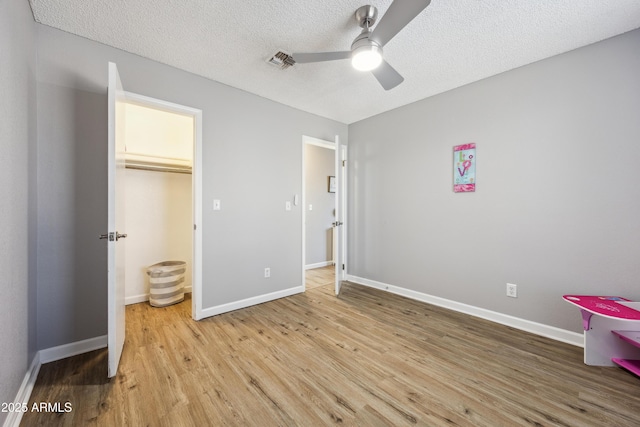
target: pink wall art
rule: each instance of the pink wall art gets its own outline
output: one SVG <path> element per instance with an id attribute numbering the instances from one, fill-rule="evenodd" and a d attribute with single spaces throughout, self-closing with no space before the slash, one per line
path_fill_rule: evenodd
<path id="1" fill-rule="evenodd" d="M 453 188 L 454 192 L 474 192 L 476 185 L 476 143 L 469 143 L 467 144 L 459 145 L 453 147 Z"/>

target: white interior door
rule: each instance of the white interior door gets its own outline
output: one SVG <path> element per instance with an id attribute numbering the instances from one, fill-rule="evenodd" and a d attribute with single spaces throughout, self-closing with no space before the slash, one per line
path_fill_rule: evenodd
<path id="1" fill-rule="evenodd" d="M 116 64 L 109 62 L 108 67 L 108 214 L 108 231 L 106 235 L 100 236 L 107 239 L 108 249 L 108 374 L 109 378 L 116 376 L 125 338 L 125 245 L 122 239 L 126 237 L 125 230 L 124 192 L 125 166 L 124 110 L 125 94 L 117 70 Z"/>
<path id="2" fill-rule="evenodd" d="M 344 154 L 340 145 L 339 136 L 335 136 L 335 169 L 336 181 L 335 204 L 335 214 L 333 248 L 334 252 L 335 272 L 335 293 L 339 296 L 343 276 L 344 254 L 344 249 L 343 245 L 344 239 L 344 216 L 345 206 L 343 196 L 343 182 L 345 178 L 344 173 L 343 160 Z"/>

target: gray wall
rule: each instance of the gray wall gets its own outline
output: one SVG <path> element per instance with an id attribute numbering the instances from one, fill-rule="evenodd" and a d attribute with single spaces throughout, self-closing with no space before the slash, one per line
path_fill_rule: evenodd
<path id="1" fill-rule="evenodd" d="M 105 140 L 107 107 L 105 95 L 65 87 L 38 81 L 38 221 L 38 295 L 37 302 L 38 318 L 37 333 L 38 349 L 44 349 L 106 334 L 106 245 L 96 237 L 106 231 L 106 144 Z M 38 78 L 47 73 L 46 62 L 38 60 Z M 43 55 L 40 48 L 39 58 Z"/>
<path id="2" fill-rule="evenodd" d="M 332 261 L 332 224 L 335 220 L 335 193 L 328 193 L 328 176 L 335 176 L 335 150 L 305 143 L 305 195 L 306 199 L 304 209 L 306 209 L 305 240 L 305 265 L 309 265 Z M 309 211 L 309 205 L 313 205 L 313 210 Z"/>
<path id="3" fill-rule="evenodd" d="M 35 31 L 29 3 L 22 0 L 5 0 L 0 3 L 0 204 L 0 343 L 0 402 L 13 402 L 35 351 L 35 314 L 33 303 L 35 299 L 35 277 L 30 255 L 35 238 L 31 226 L 35 223 L 29 213 L 35 199 L 30 196 L 30 189 L 35 188 L 32 179 L 35 173 L 32 166 L 35 158 L 36 115 L 35 110 Z M 0 424 L 4 423 L 8 413 L 0 413 Z"/>
<path id="4" fill-rule="evenodd" d="M 582 329 L 578 311 L 561 300 L 563 294 L 615 294 L 640 301 L 640 264 L 638 260 L 640 236 L 640 191 L 638 187 L 640 151 L 640 29 L 636 31 L 527 66 L 349 125 L 350 190 L 348 274 L 366 278 L 577 332 Z M 457 195 L 452 192 L 452 146 L 470 142 L 477 142 L 477 192 Z M 506 282 L 518 284 L 518 299 L 505 297 Z"/>
<path id="5" fill-rule="evenodd" d="M 203 308 L 211 307 L 302 285 L 301 223 L 300 206 L 286 213 L 285 202 L 302 193 L 301 178 L 302 134 L 330 140 L 337 134 L 346 142 L 347 126 L 118 50 L 38 24 L 38 145 L 39 151 L 38 206 L 39 245 L 38 250 L 38 348 L 45 348 L 106 334 L 106 247 L 96 236 L 106 231 L 106 89 L 108 60 L 117 63 L 125 90 L 203 110 Z M 213 199 L 221 199 L 222 211 L 212 210 Z M 271 267 L 271 278 L 263 279 L 264 267 Z"/>

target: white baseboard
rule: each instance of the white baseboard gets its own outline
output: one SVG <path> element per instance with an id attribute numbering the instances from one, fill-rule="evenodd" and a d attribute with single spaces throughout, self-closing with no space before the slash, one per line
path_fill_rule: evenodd
<path id="1" fill-rule="evenodd" d="M 92 338 L 81 341 L 41 350 L 39 352 L 40 363 L 43 364 L 59 360 L 80 354 L 107 347 L 107 335 Z"/>
<path id="2" fill-rule="evenodd" d="M 332 260 L 327 261 L 318 263 L 310 264 L 305 265 L 305 270 L 320 268 L 332 265 L 334 264 Z"/>
<path id="3" fill-rule="evenodd" d="M 148 293 L 144 294 L 143 294 L 125 297 L 125 305 L 129 305 L 134 304 L 145 302 L 149 300 L 149 294 Z M 192 286 L 185 286 L 184 291 L 186 293 L 191 293 L 192 291 Z"/>
<path id="4" fill-rule="evenodd" d="M 12 402 L 27 405 L 36 382 L 41 365 L 39 351 L 34 357 L 15 398 Z M 19 427 L 24 412 L 20 411 L 9 412 L 3 424 L 4 427 Z"/>
<path id="5" fill-rule="evenodd" d="M 304 286 L 298 286 L 271 293 L 249 298 L 243 300 L 202 309 L 201 316 L 197 320 L 240 309 L 259 304 L 304 292 L 305 288 Z"/>
<path id="6" fill-rule="evenodd" d="M 15 398 L 12 402 L 28 404 L 32 392 L 40 369 L 43 364 L 59 360 L 98 349 L 107 347 L 107 335 L 76 342 L 38 351 L 34 357 Z M 5 427 L 19 427 L 24 412 L 16 411 L 18 412 L 10 412 L 3 425 Z"/>
<path id="7" fill-rule="evenodd" d="M 431 304 L 491 321 L 562 342 L 581 347 L 584 347 L 584 336 L 582 334 L 535 322 L 493 311 L 434 296 L 400 287 L 379 282 L 351 275 L 347 275 L 346 280 L 354 283 L 400 295 L 412 299 Z"/>
<path id="8" fill-rule="evenodd" d="M 76 342 L 41 350 L 37 352 L 13 402 L 28 404 L 29 400 L 39 372 L 41 365 L 47 363 L 59 360 L 95 350 L 107 347 L 107 335 L 105 335 Z M 289 289 L 218 306 L 213 307 L 203 310 L 203 318 L 230 311 L 304 292 L 304 286 L 298 286 Z M 9 413 L 2 427 L 18 427 L 24 413 L 19 411 Z M 187 287 L 184 292 L 190 292 L 192 287 Z"/>

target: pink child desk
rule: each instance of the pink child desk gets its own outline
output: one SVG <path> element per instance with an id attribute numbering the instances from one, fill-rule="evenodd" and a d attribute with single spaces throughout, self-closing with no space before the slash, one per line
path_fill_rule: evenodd
<path id="1" fill-rule="evenodd" d="M 633 302 L 621 297 L 606 296 L 565 295 L 562 297 L 568 302 L 580 308 L 582 315 L 584 334 L 584 364 L 598 366 L 621 366 L 637 375 L 640 375 L 640 302 Z"/>

